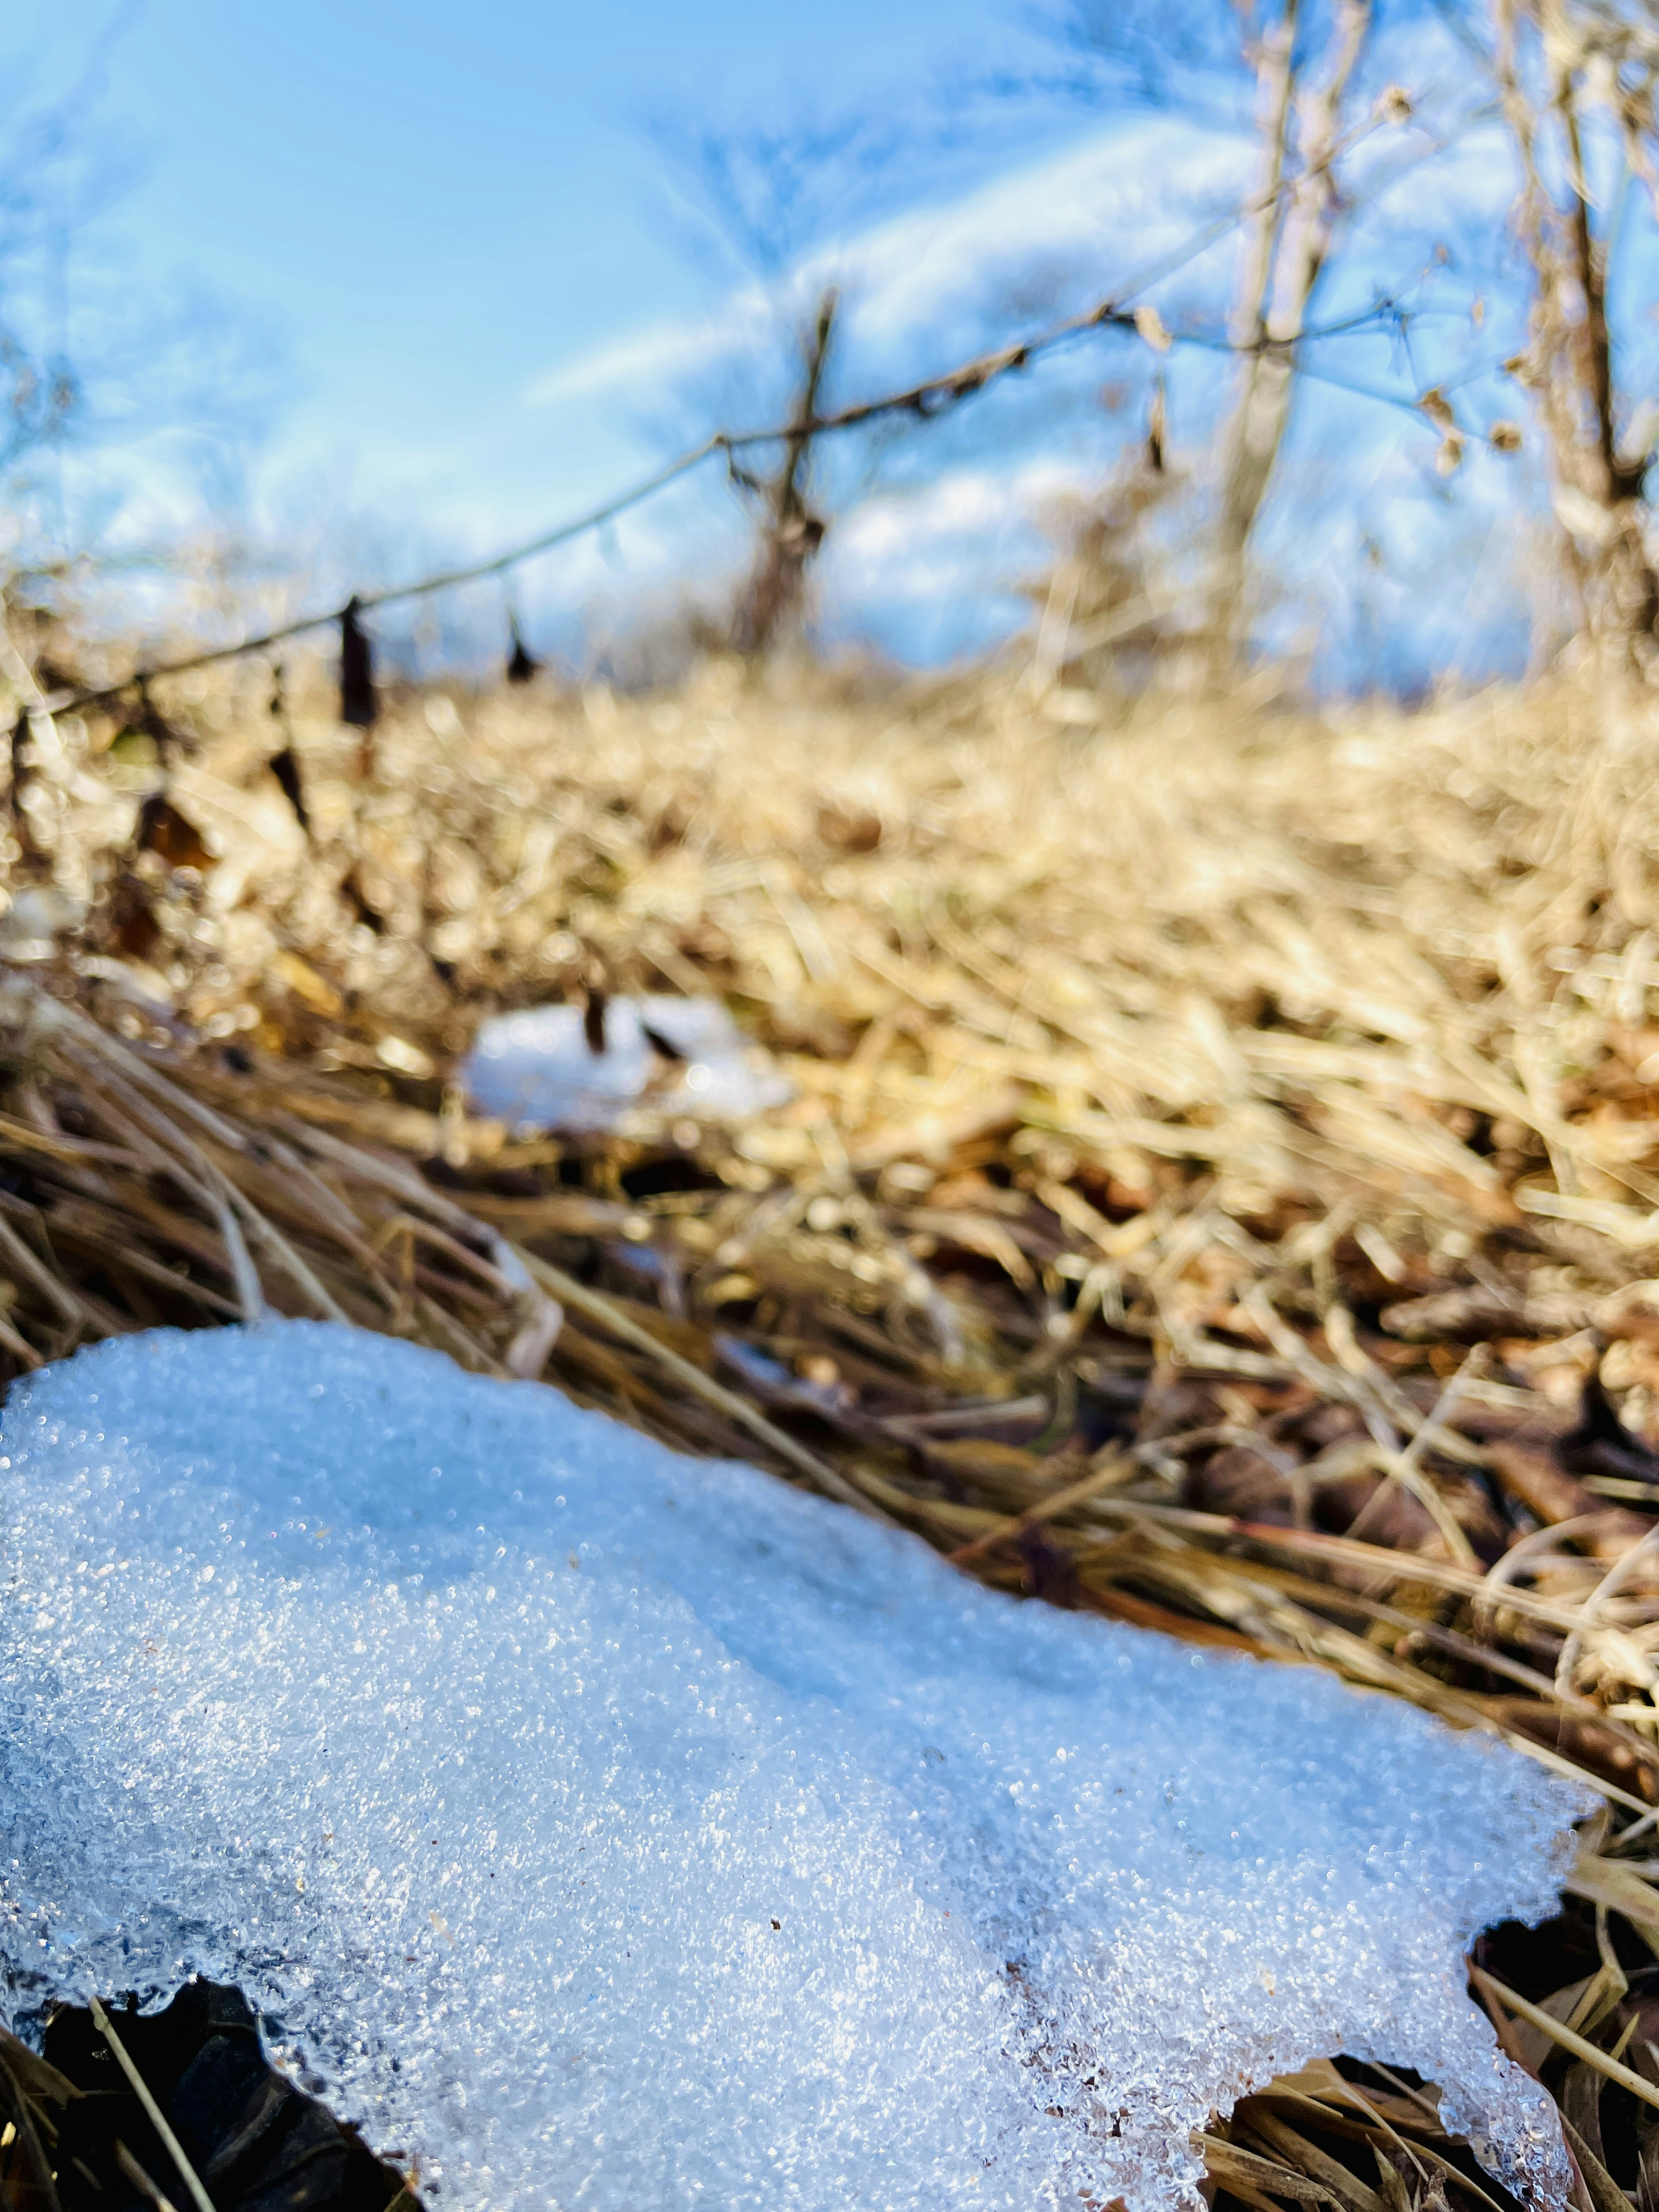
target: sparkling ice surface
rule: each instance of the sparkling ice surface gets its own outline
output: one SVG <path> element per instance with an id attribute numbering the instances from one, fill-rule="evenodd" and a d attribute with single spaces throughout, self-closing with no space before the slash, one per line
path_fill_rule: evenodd
<path id="1" fill-rule="evenodd" d="M 1192 2128 L 1273 2074 L 1340 2051 L 1421 2069 L 1491 2165 L 1544 2203 L 1565 2202 L 1567 2179 L 1552 2112 L 1464 1996 L 1460 1953 L 1483 1924 L 1551 1911 L 1581 1803 L 1522 1758 L 1306 1669 L 1195 1653 L 1163 1638 L 982 1591 L 910 1539 L 742 1467 L 687 1461 L 538 1385 L 475 1379 L 428 1351 L 325 1324 L 279 1323 L 105 1342 L 13 1390 L 1 1437 L 8 1583 L 0 1642 L 3 1934 L 13 2018 L 28 2030 L 53 1996 L 131 1990 L 158 2002 L 190 1971 L 238 1981 L 263 2010 L 270 2047 L 387 2152 L 416 2157 L 428 2201 L 442 2207 L 811 2212 L 1196 2204 Z"/>
<path id="2" fill-rule="evenodd" d="M 608 1131 L 623 1125 L 633 1110 L 714 1120 L 743 1118 L 786 1103 L 792 1091 L 763 1048 L 747 1042 L 718 1000 L 667 996 L 611 998 L 605 1009 L 605 1049 L 596 1055 L 588 1046 L 580 1006 L 559 1005 L 494 1017 L 483 1024 L 462 1069 L 463 1085 L 475 1110 L 507 1121 L 519 1130 Z M 667 1060 L 653 1045 L 647 1028 L 683 1057 Z"/>

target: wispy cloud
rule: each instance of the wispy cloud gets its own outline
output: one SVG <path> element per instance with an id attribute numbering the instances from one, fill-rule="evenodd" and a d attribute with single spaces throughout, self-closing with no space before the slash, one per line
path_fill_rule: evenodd
<path id="1" fill-rule="evenodd" d="M 907 599 L 927 598 L 952 574 L 959 580 L 970 574 L 982 582 L 988 550 L 1000 562 L 1012 538 L 1035 544 L 1033 518 L 1043 507 L 1085 483 L 1086 471 L 1060 459 L 1043 458 L 1006 467 L 964 467 L 949 471 L 912 495 L 872 497 L 854 510 L 830 540 L 825 581 L 836 592 Z"/>
<path id="2" fill-rule="evenodd" d="M 1132 288 L 1139 276 L 1186 239 L 1202 219 L 1233 203 L 1242 187 L 1249 152 L 1244 142 L 1159 118 L 1102 134 L 1031 169 L 993 182 L 944 210 L 896 220 L 844 250 L 842 258 L 854 289 L 854 324 L 860 337 L 891 345 L 995 310 L 1010 320 Z"/>
<path id="3" fill-rule="evenodd" d="M 633 398 L 720 359 L 738 345 L 755 319 L 755 302 L 732 300 L 716 316 L 660 322 L 598 347 L 558 364 L 532 382 L 524 394 L 526 403 L 538 409 L 616 397 Z"/>
<path id="4" fill-rule="evenodd" d="M 608 398 L 632 404 L 669 383 L 750 354 L 775 334 L 777 319 L 833 283 L 847 295 L 842 355 L 869 368 L 907 375 L 944 341 L 972 345 L 993 320 L 999 325 L 1130 283 L 1135 274 L 1187 237 L 1196 222 L 1236 198 L 1249 156 L 1245 142 L 1158 118 L 1103 133 L 1030 168 L 992 180 L 946 207 L 903 215 L 815 254 L 796 269 L 782 295 L 772 300 L 754 286 L 735 290 L 705 315 L 653 324 L 554 367 L 529 386 L 526 398 L 538 408 Z"/>

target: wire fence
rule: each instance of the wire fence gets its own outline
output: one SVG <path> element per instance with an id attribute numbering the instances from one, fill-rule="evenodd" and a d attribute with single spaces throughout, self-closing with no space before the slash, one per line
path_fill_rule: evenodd
<path id="1" fill-rule="evenodd" d="M 1379 128 L 1410 118 L 1414 102 L 1397 87 L 1388 89 L 1364 119 L 1330 148 L 1322 161 L 1211 221 L 1091 306 L 1027 337 L 975 355 L 945 371 L 842 409 L 799 415 L 786 423 L 740 432 L 718 431 L 603 501 L 498 553 L 375 592 L 352 594 L 343 605 L 295 618 L 252 636 L 147 663 L 105 684 L 42 694 L 34 684 L 21 685 L 22 717 L 50 716 L 145 693 L 153 682 L 268 652 L 311 633 L 337 626 L 341 635 L 343 719 L 355 724 L 374 719 L 371 646 L 360 618 L 374 611 L 501 575 L 619 519 L 719 455 L 740 483 L 755 480 L 738 465 L 738 455 L 768 446 L 844 434 L 890 417 L 931 421 L 1071 342 L 1107 330 L 1136 333 L 1159 354 L 1178 347 L 1245 356 L 1273 354 L 1290 361 L 1297 374 L 1413 416 L 1437 436 L 1468 441 L 1479 436 L 1458 421 L 1446 383 L 1409 392 L 1364 385 L 1331 373 L 1307 356 L 1310 345 L 1369 327 L 1401 330 L 1408 315 L 1398 296 L 1382 298 L 1356 314 L 1285 337 L 1269 336 L 1243 342 L 1201 328 L 1169 328 L 1142 295 L 1206 252 L 1235 228 L 1300 188 Z M 514 623 L 514 665 L 522 673 L 534 669 Z M 1461 387 L 1502 364 L 1496 358 L 1456 380 Z"/>

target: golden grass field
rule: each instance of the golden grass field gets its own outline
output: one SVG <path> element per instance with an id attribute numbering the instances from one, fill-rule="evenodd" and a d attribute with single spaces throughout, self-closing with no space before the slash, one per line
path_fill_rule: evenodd
<path id="1" fill-rule="evenodd" d="M 997 672 L 908 685 L 754 678 L 717 660 L 670 695 L 431 690 L 394 696 L 365 757 L 318 674 L 277 719 L 254 674 L 157 689 L 162 721 L 69 720 L 38 732 L 14 793 L 13 905 L 0 926 L 0 1353 L 14 1373 L 109 1330 L 281 1311 L 335 1314 L 437 1344 L 479 1369 L 537 1375 L 690 1449 L 741 1454 L 904 1524 L 990 1582 L 1199 1640 L 1320 1666 L 1505 1738 L 1602 1793 L 1565 1916 L 1542 1932 L 1486 1938 L 1473 1971 L 1504 2042 L 1561 2103 L 1589 2212 L 1652 2203 L 1659 2173 L 1659 702 L 1578 677 L 1403 709 L 1288 710 L 1261 697 L 1156 696 L 1128 708 Z M 504 1007 L 635 990 L 720 995 L 793 1083 L 793 1103 L 731 1127 L 641 1104 L 619 1134 L 528 1137 L 468 1114 L 454 1071 L 482 1016 Z M 1217 2191 L 1247 2205 L 1333 2203 L 1361 2212 L 1495 2194 L 1410 2082 L 1326 2066 L 1244 2104 L 1210 2142 Z M 268 764 L 289 741 L 309 834 Z"/>

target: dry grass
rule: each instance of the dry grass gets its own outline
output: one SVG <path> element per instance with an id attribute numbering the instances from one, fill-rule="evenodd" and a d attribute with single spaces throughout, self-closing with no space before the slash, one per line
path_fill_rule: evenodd
<path id="1" fill-rule="evenodd" d="M 163 701 L 179 745 L 160 812 L 151 738 L 69 724 L 27 765 L 8 936 L 19 964 L 0 1034 L 0 1346 L 15 1370 L 107 1330 L 278 1310 L 348 1315 L 499 1372 L 537 1373 L 686 1448 L 742 1453 L 908 1525 L 988 1581 L 1207 1642 L 1329 1667 L 1588 1778 L 1605 1797 L 1565 1917 L 1537 1938 L 1488 1938 L 1480 1985 L 1510 2046 L 1561 2100 L 1593 2212 L 1647 2202 L 1659 2179 L 1659 1915 L 1650 1836 L 1659 1771 L 1659 1128 L 1649 1083 L 1659 1072 L 1659 708 L 1581 684 L 1328 722 L 1234 705 L 1162 703 L 1111 726 L 1087 696 L 985 679 L 878 697 L 768 695 L 718 665 L 673 698 L 409 697 L 384 723 L 367 781 L 319 692 L 295 710 L 309 840 L 264 763 L 282 736 L 252 685 Z M 720 993 L 794 1078 L 794 1105 L 736 1129 L 639 1113 L 614 1139 L 525 1139 L 466 1115 L 451 1075 L 482 1012 L 597 987 Z M 1212 2166 L 1227 2196 L 1395 2211 L 1476 2176 L 1405 2086 L 1355 2069 L 1242 2107 Z M 23 889 L 33 874 L 91 903 L 55 953 Z"/>

